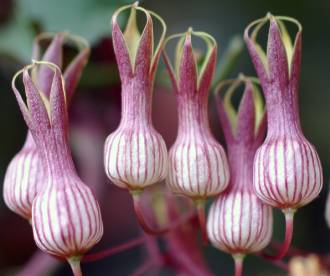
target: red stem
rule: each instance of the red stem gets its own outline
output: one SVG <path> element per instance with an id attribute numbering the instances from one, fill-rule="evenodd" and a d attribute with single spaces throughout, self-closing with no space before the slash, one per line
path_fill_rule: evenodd
<path id="1" fill-rule="evenodd" d="M 158 229 L 154 229 L 148 225 L 144 217 L 143 212 L 140 205 L 140 194 L 132 194 L 133 200 L 134 210 L 139 223 L 142 228 L 145 232 L 146 233 L 152 235 L 162 235 L 167 233 L 172 230 L 173 230 L 189 220 L 195 215 L 195 211 L 188 212 L 180 217 L 176 220 L 172 222 L 168 225 L 165 227 Z"/>
<path id="2" fill-rule="evenodd" d="M 286 229 L 285 230 L 285 239 L 279 250 L 277 254 L 273 256 L 262 252 L 261 256 L 268 260 L 272 261 L 276 261 L 281 259 L 285 256 L 289 249 L 292 241 L 294 221 L 294 214 L 295 210 L 291 209 L 285 209 L 287 210 L 283 210 L 283 212 L 285 216 Z"/>
<path id="3" fill-rule="evenodd" d="M 310 254 L 318 254 L 312 251 L 309 251 L 297 248 L 290 246 L 289 250 L 288 250 L 286 255 L 287 257 L 302 256 L 306 256 Z M 279 250 L 280 247 L 281 249 L 282 244 L 276 241 L 272 241 L 270 244 L 270 246 L 274 248 L 275 250 Z"/>
<path id="4" fill-rule="evenodd" d="M 243 264 L 244 258 L 245 256 L 240 254 L 238 255 L 233 255 L 235 267 L 235 276 L 242 276 L 243 274 Z"/>
<path id="5" fill-rule="evenodd" d="M 120 245 L 107 249 L 103 251 L 92 254 L 91 254 L 84 256 L 82 262 L 91 262 L 96 261 L 115 254 L 120 253 L 127 250 L 135 247 L 144 243 L 145 242 L 145 238 L 143 237 L 138 237 L 136 238 L 131 240 Z"/>
<path id="6" fill-rule="evenodd" d="M 208 245 L 208 238 L 206 224 L 205 207 L 205 200 L 196 202 L 196 205 L 198 217 L 199 222 L 202 234 L 202 237 L 203 243 L 205 246 Z"/>

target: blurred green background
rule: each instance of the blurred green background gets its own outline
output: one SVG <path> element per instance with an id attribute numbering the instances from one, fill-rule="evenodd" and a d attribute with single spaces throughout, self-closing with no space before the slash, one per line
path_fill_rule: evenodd
<path id="1" fill-rule="evenodd" d="M 269 11 L 276 15 L 287 15 L 297 19 L 303 24 L 303 56 L 301 72 L 300 107 L 303 128 L 306 136 L 318 149 L 324 170 L 324 189 L 318 199 L 297 213 L 293 246 L 323 254 L 330 253 L 330 235 L 324 219 L 324 211 L 328 187 L 330 160 L 330 88 L 330 71 L 329 67 L 330 55 L 330 0 L 273 0 L 180 0 L 168 0 L 158 1 L 146 0 L 139 3 L 162 16 L 168 27 L 167 35 L 184 31 L 190 26 L 197 30 L 206 31 L 215 37 L 219 44 L 219 64 L 225 57 L 225 51 L 234 35 L 242 36 L 245 27 L 252 21 L 263 16 Z M 29 61 L 33 38 L 39 31 L 66 31 L 83 36 L 91 42 L 93 49 L 90 63 L 87 67 L 80 85 L 80 90 L 95 101 L 95 105 L 107 95 L 111 104 L 108 108 L 120 109 L 117 72 L 114 63 L 110 40 L 110 19 L 114 9 L 130 1 L 106 0 L 22 0 L 18 1 L 0 0 L 0 123 L 1 127 L 0 150 L 0 179 L 3 179 L 6 167 L 11 158 L 20 148 L 23 142 L 26 128 L 20 114 L 10 88 L 10 83 L 13 73 L 21 66 Z M 17 243 L 20 237 L 32 238 L 29 228 L 24 221 L 8 210 L 0 196 L 0 275 L 11 268 L 22 266 L 33 252 L 33 242 L 29 241 L 25 244 Z M 101 266 L 94 263 L 86 275 L 129 275 L 129 271 L 117 269 L 123 266 L 129 268 L 137 263 L 138 250 L 102 262 Z M 216 275 L 232 275 L 232 263 L 230 257 L 210 247 L 204 250 L 209 264 Z M 249 257 L 246 262 L 246 275 L 286 275 L 283 271 L 256 257 Z M 244 45 L 243 51 L 227 77 L 235 77 L 240 72 L 250 75 L 256 75 Z M 168 143 L 173 142 L 175 130 L 165 128 L 174 126 L 164 122 L 164 107 L 161 112 L 155 111 L 156 116 L 155 125 L 163 135 L 169 136 Z M 274 239 L 282 240 L 283 236 L 283 220 L 277 210 L 274 228 Z M 108 118 L 112 127 L 108 134 L 115 128 L 119 120 L 118 113 L 112 118 Z M 163 79 L 165 75 L 161 65 L 159 84 L 167 83 Z M 67 270 L 62 270 L 57 275 L 70 275 Z M 221 140 L 219 128 L 214 131 Z M 155 103 L 155 108 L 161 108 L 162 103 Z M 13 248 L 11 253 L 8 242 Z M 19 250 L 20 256 L 14 257 Z"/>

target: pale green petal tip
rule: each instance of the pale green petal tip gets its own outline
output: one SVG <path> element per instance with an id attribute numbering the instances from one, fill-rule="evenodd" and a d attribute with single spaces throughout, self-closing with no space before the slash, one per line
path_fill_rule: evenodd
<path id="1" fill-rule="evenodd" d="M 237 79 L 227 80 L 220 82 L 216 90 L 217 94 L 221 92 L 222 88 L 227 87 L 227 89 L 222 93 L 224 94 L 223 99 L 223 105 L 226 113 L 230 122 L 231 127 L 232 131 L 235 137 L 237 125 L 238 111 L 233 105 L 232 100 L 233 96 L 237 90 L 242 84 L 246 85 L 250 84 L 253 89 L 253 97 L 255 112 L 255 134 L 257 133 L 265 114 L 265 104 L 263 99 L 262 94 L 258 87 L 259 83 L 258 78 L 245 76 L 244 74 L 240 73 Z"/>

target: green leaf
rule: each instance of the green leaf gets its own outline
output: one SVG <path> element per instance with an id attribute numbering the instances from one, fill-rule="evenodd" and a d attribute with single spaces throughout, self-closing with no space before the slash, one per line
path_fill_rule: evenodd
<path id="1" fill-rule="evenodd" d="M 24 61 L 28 61 L 31 55 L 34 32 L 31 21 L 27 17 L 21 10 L 16 10 L 10 22 L 0 28 L 0 54 L 10 55 L 20 60 Z"/>
<path id="2" fill-rule="evenodd" d="M 82 36 L 92 43 L 96 42 L 100 37 L 110 35 L 110 22 L 113 11 L 122 5 L 132 2 L 127 0 L 113 0 L 109 1 L 103 0 L 59 0 L 55 1 L 49 0 L 17 0 L 16 7 L 12 20 L 0 30 L 0 51 L 5 52 L 23 60 L 27 60 L 30 58 L 33 38 L 35 35 L 32 22 L 38 22 L 44 31 L 50 32 L 67 31 L 76 35 Z"/>
<path id="3" fill-rule="evenodd" d="M 131 1 L 125 0 L 98 1 L 94 0 L 59 0 L 55 1 L 45 0 L 18 0 L 22 9 L 27 11 L 30 17 L 40 22 L 47 31 L 69 31 L 78 35 L 80 35 L 93 42 L 102 36 L 110 33 L 110 19 L 115 9 Z"/>

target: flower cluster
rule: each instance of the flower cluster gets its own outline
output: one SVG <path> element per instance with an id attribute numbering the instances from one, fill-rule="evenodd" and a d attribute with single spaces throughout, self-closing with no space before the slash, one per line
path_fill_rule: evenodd
<path id="1" fill-rule="evenodd" d="M 3 193 L 5 202 L 10 209 L 21 216 L 29 220 L 31 219 L 31 215 L 32 203 L 38 192 L 38 191 L 45 181 L 46 175 L 44 171 L 39 169 L 41 164 L 40 158 L 37 147 L 29 130 L 23 147 L 12 160 L 9 165 L 6 172 L 3 189 Z M 89 47 L 87 42 L 82 38 L 69 35 L 65 33 L 54 34 L 43 33 L 36 37 L 34 44 L 32 58 L 36 60 L 42 60 L 54 63 L 61 68 L 62 64 L 63 46 L 70 43 L 76 46 L 78 53 L 66 68 L 64 74 L 66 93 L 68 101 L 70 101 L 74 93 L 76 86 L 89 54 Z M 47 97 L 49 97 L 51 86 L 52 71 L 46 66 L 42 66 L 34 69 L 34 77 L 38 85 L 39 90 Z M 50 44 L 42 57 L 40 56 L 41 48 L 40 44 L 51 39 Z"/>
<path id="2" fill-rule="evenodd" d="M 75 86 L 86 58 L 84 53 L 84 58 L 73 67 L 69 67 L 67 72 L 70 77 L 65 79 L 57 65 L 48 61 L 35 61 L 30 65 L 26 66 L 13 77 L 12 87 L 25 121 L 33 138 L 36 158 L 40 161 L 35 164 L 35 173 L 43 172 L 40 182 L 32 183 L 32 185 L 38 184 L 32 201 L 31 221 L 34 238 L 38 247 L 47 253 L 67 259 L 70 264 L 75 275 L 80 275 L 80 260 L 83 254 L 98 242 L 103 234 L 103 225 L 99 206 L 91 190 L 82 182 L 78 176 L 72 159 L 68 142 L 68 117 L 67 110 L 68 94 Z M 23 81 L 26 104 L 16 86 L 16 81 L 21 76 Z M 24 181 L 35 180 L 26 174 Z M 16 167 L 17 171 L 17 176 L 21 176 L 20 167 Z M 39 76 L 43 76 L 42 81 L 38 82 Z"/>
<path id="3" fill-rule="evenodd" d="M 119 8 L 112 17 L 112 40 L 120 76 L 122 106 L 120 123 L 116 130 L 107 137 L 104 146 L 104 170 L 111 182 L 121 188 L 128 189 L 133 198 L 134 209 L 141 226 L 147 234 L 158 235 L 173 231 L 168 239 L 171 247 L 193 252 L 200 259 L 196 249 L 197 235 L 192 246 L 188 245 L 190 237 L 183 237 L 183 230 L 178 227 L 196 217 L 195 207 L 186 216 L 178 214 L 168 197 L 168 192 L 162 192 L 171 217 L 176 219 L 166 227 L 156 230 L 147 223 L 143 214 L 142 194 L 150 186 L 165 180 L 167 189 L 175 195 L 183 195 L 196 204 L 198 217 L 204 241 L 210 240 L 213 246 L 232 255 L 235 261 L 236 275 L 241 275 L 243 259 L 246 254 L 261 252 L 271 241 L 273 221 L 272 208 L 280 208 L 286 216 L 286 233 L 285 240 L 277 255 L 271 256 L 261 253 L 265 258 L 276 260 L 284 257 L 291 243 L 293 228 L 293 218 L 295 211 L 317 197 L 322 187 L 322 167 L 316 150 L 304 137 L 300 124 L 298 105 L 298 88 L 301 53 L 301 37 L 302 29 L 299 22 L 291 18 L 269 15 L 252 23 L 245 29 L 244 38 L 259 79 L 240 75 L 237 79 L 220 82 L 216 90 L 216 104 L 226 144 L 226 151 L 212 134 L 208 116 L 209 91 L 216 66 L 218 46 L 214 38 L 205 32 L 194 31 L 190 27 L 186 32 L 173 35 L 165 39 L 166 25 L 158 15 L 135 4 Z M 52 37 L 48 33 L 36 38 L 32 64 L 26 66 L 14 76 L 12 86 L 19 106 L 29 130 L 25 144 L 9 165 L 4 182 L 4 198 L 8 207 L 31 222 L 36 243 L 41 250 L 68 260 L 76 276 L 81 275 L 80 262 L 83 255 L 100 240 L 103 234 L 103 225 L 100 209 L 92 191 L 78 176 L 72 159 L 68 139 L 69 126 L 67 108 L 89 54 L 88 45 L 80 39 L 61 32 L 54 36 L 44 55 L 40 55 L 40 41 Z M 178 128 L 176 140 L 168 152 L 164 139 L 155 129 L 152 122 L 152 97 L 155 76 L 161 54 L 164 60 L 177 102 Z M 76 43 L 80 52 L 64 71 L 62 67 L 62 47 L 66 40 Z M 266 54 L 257 41 L 258 31 L 269 22 L 267 49 Z M 174 63 L 164 49 L 172 40 L 177 40 Z M 285 24 L 289 22 L 296 25 L 298 29 L 293 45 Z M 159 41 L 154 49 L 154 24 L 156 20 L 162 29 Z M 120 16 L 129 10 L 130 14 L 123 32 L 118 23 Z M 193 47 L 194 39 L 200 39 L 206 46 L 206 51 L 200 53 Z M 237 111 L 233 102 L 241 85 L 244 89 Z M 137 23 L 137 14 L 145 15 L 145 24 L 141 33 Z M 16 80 L 22 76 L 25 98 L 16 87 Z M 205 202 L 215 196 L 206 221 Z M 265 104 L 258 89 L 259 82 L 263 92 Z M 172 242 L 181 235 L 182 243 Z M 152 217 L 152 203 L 147 214 Z M 189 233 L 197 233 L 188 227 Z M 180 257 L 188 255 L 177 252 Z"/>

